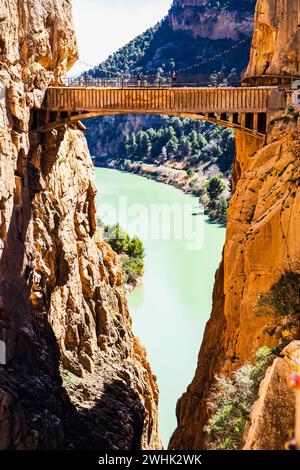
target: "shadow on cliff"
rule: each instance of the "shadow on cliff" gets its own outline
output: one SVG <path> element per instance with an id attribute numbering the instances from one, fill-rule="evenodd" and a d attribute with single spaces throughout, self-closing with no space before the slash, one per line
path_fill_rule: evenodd
<path id="1" fill-rule="evenodd" d="M 6 342 L 7 356 L 7 362 L 12 366 L 16 365 L 34 373 L 43 370 L 52 376 L 59 377 L 59 361 L 60 353 L 54 333 L 48 321 L 49 302 L 51 291 L 47 281 L 40 272 L 41 284 L 47 287 L 40 293 L 43 297 L 39 305 L 33 305 L 30 298 L 34 275 L 35 257 L 33 215 L 32 203 L 35 195 L 43 190 L 40 181 L 41 174 L 45 178 L 51 171 L 56 161 L 60 146 L 65 134 L 64 128 L 55 133 L 48 133 L 42 136 L 34 132 L 30 132 L 30 147 L 27 156 L 22 148 L 19 152 L 15 172 L 15 189 L 12 197 L 13 206 L 7 231 L 0 224 L 0 238 L 4 240 L 4 245 L 0 261 L 0 339 Z M 2 203 L 0 199 L 0 209 L 6 210 L 7 202 L 1 207 Z M 60 253 L 58 252 L 57 257 L 60 261 Z"/>
<path id="2" fill-rule="evenodd" d="M 11 414 L 11 420 L 3 426 L 0 419 L 0 449 L 82 449 L 107 450 L 111 449 L 130 450 L 140 449 L 141 438 L 143 431 L 144 409 L 136 393 L 122 381 L 117 380 L 104 384 L 103 391 L 97 403 L 90 409 L 77 409 L 71 402 L 67 392 L 64 388 L 60 374 L 60 353 L 56 338 L 48 320 L 49 292 L 44 292 L 45 297 L 39 306 L 32 303 L 30 297 L 33 280 L 35 263 L 32 204 L 34 195 L 41 190 L 38 169 L 28 163 L 25 155 L 20 153 L 15 176 L 15 190 L 13 198 L 13 206 L 7 231 L 0 224 L 0 237 L 5 240 L 0 262 L 0 339 L 6 343 L 6 357 L 7 365 L 0 365 L 0 416 L 1 414 L 1 397 L 5 397 L 5 402 Z M 59 147 L 63 135 L 61 131 L 56 139 L 52 136 L 45 137 L 48 147 L 42 158 L 40 170 L 44 177 L 50 173 L 56 160 Z M 7 205 L 0 200 L 0 209 L 5 210 Z"/>
<path id="3" fill-rule="evenodd" d="M 32 203 L 35 193 L 40 189 L 35 182 L 39 177 L 32 178 L 28 157 L 22 149 L 18 156 L 15 174 L 15 183 L 8 229 L 4 224 L 0 225 L 0 237 L 4 241 L 0 262 L 0 338 L 6 345 L 5 355 L 6 365 L 0 365 L 0 404 L 2 396 L 9 412 L 7 422 L 0 423 L 0 449 L 57 449 L 63 444 L 63 425 L 75 411 L 66 392 L 63 388 L 59 370 L 59 348 L 53 331 L 48 321 L 47 306 L 34 308 L 30 299 L 30 295 L 33 278 L 35 258 L 32 219 Z M 4 213 L 8 210 L 10 201 L 0 201 L 0 208 Z"/>
<path id="4" fill-rule="evenodd" d="M 1 304 L 1 330 L 0 335 L 6 344 L 7 350 L 7 362 L 11 365 L 18 365 L 30 370 L 32 366 L 40 364 L 39 355 L 34 354 L 34 347 L 33 342 L 34 336 L 34 317 L 31 311 L 31 307 L 29 299 L 30 289 L 30 278 L 33 267 L 33 256 L 29 246 L 31 242 L 28 236 L 30 222 L 32 217 L 31 204 L 31 199 L 28 188 L 24 187 L 22 178 L 18 176 L 18 185 L 16 186 L 9 228 L 3 237 L 5 241 L 3 251 L 0 260 L 0 295 L 2 300 Z"/>
<path id="5" fill-rule="evenodd" d="M 140 402 L 139 397 L 133 389 L 120 380 L 115 380 L 104 385 L 104 390 L 98 402 L 91 409 L 86 409 L 78 410 L 71 420 L 68 427 L 68 437 L 76 449 L 85 450 L 140 450 L 144 424 L 144 407 Z"/>
<path id="6" fill-rule="evenodd" d="M 64 423 L 74 411 L 66 392 L 63 388 L 59 370 L 59 350 L 54 333 L 48 321 L 46 309 L 34 309 L 30 300 L 34 263 L 34 255 L 32 219 L 32 194 L 26 170 L 22 172 L 17 170 L 15 176 L 15 188 L 13 198 L 13 205 L 8 228 L 5 233 L 2 225 L 0 234 L 4 242 L 0 263 L 0 338 L 6 344 L 6 365 L 0 365 L 0 404 L 2 396 L 8 411 L 7 420 L 0 424 L 0 449 L 58 449 L 62 444 Z M 18 161 L 18 168 L 23 165 Z M 5 204 L 1 209 L 5 210 Z"/>
<path id="7" fill-rule="evenodd" d="M 0 366 L 0 397 L 5 396 L 14 415 L 10 432 L 0 426 L 0 449 L 16 449 L 21 448 L 32 449 L 135 450 L 140 449 L 144 418 L 144 409 L 136 393 L 122 381 L 118 380 L 105 384 L 100 400 L 90 409 L 76 409 L 63 386 L 59 371 L 60 361 L 60 353 L 54 333 L 48 321 L 47 308 L 41 309 L 33 308 L 29 299 L 34 261 L 28 235 L 32 218 L 31 199 L 28 189 L 22 188 L 21 194 L 16 194 L 9 227 L 5 237 L 5 245 L 0 261 L 0 339 L 6 340 L 8 366 Z M 20 434 L 15 433 L 18 438 L 17 443 L 14 436 L 14 428 L 21 428 Z"/>
<path id="8" fill-rule="evenodd" d="M 0 295 L 2 299 L 0 322 L 0 339 L 6 339 L 8 346 L 8 366 L 0 366 L 0 402 L 3 394 L 11 405 L 14 417 L 9 434 L 0 427 L 0 449 L 16 449 L 21 448 L 34 449 L 131 450 L 140 450 L 144 419 L 144 408 L 135 392 L 121 380 L 105 383 L 99 401 L 90 409 L 76 409 L 63 386 L 59 371 L 60 363 L 60 352 L 54 333 L 48 319 L 46 308 L 41 310 L 33 308 L 29 299 L 33 264 L 34 259 L 30 260 L 30 250 L 27 245 L 29 229 L 32 217 L 31 208 L 31 198 L 25 188 L 21 200 L 15 199 L 10 225 L 6 237 L 6 242 L 0 261 Z M 14 424 L 21 429 L 17 443 L 14 438 Z"/>

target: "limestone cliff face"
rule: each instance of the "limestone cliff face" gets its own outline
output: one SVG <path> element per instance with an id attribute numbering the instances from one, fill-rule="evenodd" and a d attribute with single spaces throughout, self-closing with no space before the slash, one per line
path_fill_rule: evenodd
<path id="1" fill-rule="evenodd" d="M 295 76 L 300 76 L 300 65 L 299 61 L 300 51 L 300 0 L 280 0 L 276 1 L 258 0 L 255 17 L 255 31 L 252 44 L 250 62 L 246 73 L 246 77 L 264 74 L 269 75 L 276 75 L 289 74 Z"/>
<path id="2" fill-rule="evenodd" d="M 237 40 L 242 35 L 251 36 L 253 29 L 253 11 L 255 0 L 248 0 L 241 2 L 224 1 L 214 2 L 207 0 L 174 0 L 172 7 L 169 14 L 169 21 L 171 26 L 174 31 L 185 31 L 190 33 L 195 37 L 203 37 L 214 40 L 227 39 Z"/>
<path id="3" fill-rule="evenodd" d="M 186 392 L 179 401 L 177 409 L 178 427 L 171 440 L 170 447 L 178 449 L 199 449 L 205 446 L 206 438 L 203 427 L 207 421 L 208 413 L 206 403 L 215 375 L 220 373 L 229 374 L 245 361 L 253 361 L 255 352 L 262 346 L 273 346 L 278 344 L 278 332 L 280 321 L 271 317 L 261 317 L 256 315 L 255 308 L 260 295 L 268 292 L 272 286 L 287 272 L 300 273 L 300 234 L 299 219 L 300 213 L 299 170 L 300 146 L 299 124 L 296 117 L 277 123 L 268 137 L 268 143 L 261 148 L 257 140 L 237 132 L 236 137 L 236 156 L 233 174 L 233 194 L 229 210 L 227 232 L 222 263 L 216 275 L 212 315 L 207 325 L 199 356 L 198 364 L 194 379 Z M 259 20 L 265 11 L 274 11 L 275 5 L 282 6 L 289 4 L 288 8 L 276 11 L 281 18 L 276 24 L 274 36 L 278 37 L 286 30 L 289 23 L 291 11 L 299 12 L 299 0 L 284 2 L 266 0 L 258 2 L 256 14 L 256 24 L 253 44 L 256 44 L 258 32 L 261 26 Z M 274 56 L 285 58 L 287 42 L 275 41 L 272 47 Z M 287 72 L 292 73 L 299 62 L 299 54 L 296 50 L 293 63 L 290 55 Z M 268 52 L 270 43 L 261 45 L 260 56 L 264 57 L 264 45 Z M 277 448 L 281 448 L 282 439 L 277 441 Z M 254 55 L 250 66 L 255 66 Z"/>
<path id="4" fill-rule="evenodd" d="M 122 274 L 119 270 L 116 255 L 105 243 L 96 243 L 93 239 L 95 228 L 95 192 L 92 163 L 83 134 L 76 128 L 63 128 L 42 136 L 31 130 L 33 109 L 39 107 L 49 83 L 60 78 L 77 58 L 76 38 L 73 29 L 70 2 L 63 0 L 0 1 L 0 278 L 0 449 L 77 448 L 118 449 L 156 448 L 161 446 L 158 434 L 157 413 L 158 391 L 144 349 L 132 334 L 131 321 L 122 287 Z"/>

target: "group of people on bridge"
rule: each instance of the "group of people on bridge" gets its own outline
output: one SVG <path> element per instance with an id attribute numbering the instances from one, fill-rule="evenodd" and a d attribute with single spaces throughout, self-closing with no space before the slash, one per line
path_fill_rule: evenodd
<path id="1" fill-rule="evenodd" d="M 89 86 L 93 82 L 97 81 L 99 83 L 107 84 L 110 82 L 116 82 L 122 84 L 128 84 L 135 85 L 141 87 L 142 85 L 155 84 L 159 85 L 166 82 L 169 83 L 171 82 L 174 86 L 178 83 L 178 75 L 176 71 L 172 71 L 169 80 L 164 77 L 157 76 L 153 77 L 147 76 L 143 77 L 142 73 L 138 73 L 135 77 L 129 76 L 131 77 L 104 78 L 100 78 L 100 77 L 96 79 L 90 78 L 85 73 L 77 79 L 73 79 L 74 85 L 77 81 L 80 86 Z"/>

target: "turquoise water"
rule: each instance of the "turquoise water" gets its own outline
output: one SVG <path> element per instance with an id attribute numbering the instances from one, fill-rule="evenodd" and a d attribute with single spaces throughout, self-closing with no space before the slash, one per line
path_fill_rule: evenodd
<path id="1" fill-rule="evenodd" d="M 165 447 L 176 427 L 175 409 L 177 401 L 192 380 L 196 367 L 198 354 L 206 322 L 210 315 L 215 272 L 221 259 L 221 255 L 225 237 L 225 229 L 209 222 L 206 216 L 199 210 L 197 198 L 186 194 L 172 187 L 135 175 L 108 169 L 96 168 L 97 200 L 98 214 L 106 224 L 119 222 L 132 234 L 137 233 L 143 240 L 146 252 L 144 283 L 128 296 L 129 305 L 133 320 L 134 332 L 146 347 L 152 368 L 157 377 L 160 393 L 160 432 Z M 186 225 L 195 225 L 199 239 L 197 248 L 191 244 L 179 234 L 171 230 L 172 239 L 152 239 L 159 236 L 149 237 L 149 231 L 155 232 L 163 227 L 167 229 L 168 217 L 164 216 L 159 220 L 148 217 L 150 212 L 163 204 L 171 204 L 179 211 L 184 208 Z M 126 205 L 132 215 L 136 215 L 136 224 L 131 223 L 126 226 Z M 116 208 L 120 208 L 119 213 L 114 213 Z M 199 245 L 203 237 L 203 246 Z"/>

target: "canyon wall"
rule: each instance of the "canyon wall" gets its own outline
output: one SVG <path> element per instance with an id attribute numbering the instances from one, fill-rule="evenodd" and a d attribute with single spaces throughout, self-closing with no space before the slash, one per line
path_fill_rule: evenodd
<path id="1" fill-rule="evenodd" d="M 203 429 L 209 415 L 207 402 L 216 374 L 231 375 L 236 368 L 246 361 L 254 362 L 255 352 L 262 346 L 273 347 L 295 335 L 295 330 L 285 333 L 286 338 L 282 338 L 282 319 L 271 316 L 257 316 L 256 306 L 261 295 L 268 293 L 273 286 L 288 273 L 300 274 L 300 232 L 299 219 L 300 215 L 299 168 L 300 147 L 299 122 L 295 113 L 290 113 L 281 121 L 276 122 L 268 137 L 268 142 L 262 148 L 254 138 L 236 132 L 236 156 L 233 173 L 233 193 L 228 214 L 228 224 L 223 259 L 216 276 L 212 313 L 206 329 L 200 352 L 195 376 L 187 391 L 179 401 L 177 408 L 178 426 L 170 442 L 170 449 L 201 449 L 207 445 L 207 435 Z M 254 73 L 255 63 L 263 64 L 266 56 L 270 57 L 270 65 L 281 67 L 279 56 L 286 66 L 285 72 L 293 73 L 299 65 L 299 49 L 292 48 L 293 54 L 286 55 L 286 48 L 299 34 L 298 21 L 290 16 L 291 12 L 299 14 L 299 0 L 284 1 L 262 0 L 257 3 L 255 31 L 249 73 Z M 268 28 L 262 24 L 266 19 L 266 12 L 275 12 L 280 21 L 273 21 L 273 41 L 260 43 L 260 48 L 256 49 L 261 31 Z M 282 439 L 275 444 L 270 434 L 270 441 L 264 444 L 265 448 L 282 448 Z M 259 73 L 270 71 L 259 68 Z M 269 73 L 275 73 L 273 67 Z M 283 35 L 286 40 L 279 40 Z"/>
<path id="2" fill-rule="evenodd" d="M 254 8 L 255 0 L 244 0 L 242 2 L 223 0 L 216 2 L 212 2 L 208 0 L 174 0 L 172 7 L 169 13 L 169 23 L 174 31 L 184 31 L 189 33 L 195 37 L 204 37 L 213 40 L 229 39 L 238 40 L 241 35 L 251 36 L 253 29 L 253 15 L 251 10 Z"/>
<path id="3" fill-rule="evenodd" d="M 258 0 L 255 17 L 255 30 L 251 48 L 250 60 L 248 68 L 246 73 L 246 77 L 266 74 L 267 75 L 275 75 L 289 74 L 295 76 L 300 76 L 300 5 L 300 0 L 282 0 L 274 1 Z"/>
<path id="4" fill-rule="evenodd" d="M 116 254 L 103 242 L 95 243 L 95 192 L 93 168 L 85 139 L 77 126 L 63 128 L 41 135 L 32 129 L 34 111 L 40 107 L 46 90 L 50 83 L 64 75 L 78 57 L 70 3 L 65 0 L 0 0 L 0 449 L 54 449 L 69 448 L 120 449 L 161 448 L 157 417 L 158 389 L 143 348 L 132 333 L 131 321 L 122 287 L 123 275 L 119 268 Z"/>

